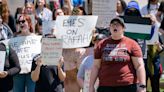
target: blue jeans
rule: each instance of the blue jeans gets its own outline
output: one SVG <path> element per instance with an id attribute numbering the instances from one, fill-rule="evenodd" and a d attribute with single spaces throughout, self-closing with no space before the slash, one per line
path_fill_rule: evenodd
<path id="1" fill-rule="evenodd" d="M 33 82 L 31 78 L 31 74 L 30 73 L 28 74 L 17 74 L 17 75 L 13 77 L 13 92 L 35 92 L 35 82 Z M 24 90 L 27 88 L 27 91 Z"/>

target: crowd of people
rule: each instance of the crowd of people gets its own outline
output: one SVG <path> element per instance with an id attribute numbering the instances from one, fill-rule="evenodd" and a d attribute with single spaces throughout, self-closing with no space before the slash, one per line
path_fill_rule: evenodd
<path id="1" fill-rule="evenodd" d="M 78 92 L 82 91 L 91 92 L 146 92 L 147 90 L 147 80 L 150 79 L 151 84 L 152 92 L 160 92 L 160 80 L 162 73 L 162 66 L 160 62 L 161 54 L 163 51 L 164 45 L 164 1 L 154 0 L 148 0 L 148 4 L 142 7 L 141 8 L 137 0 L 132 0 L 127 3 L 123 0 L 118 0 L 116 6 L 115 17 L 111 20 L 108 28 L 103 29 L 95 27 L 92 31 L 92 39 L 88 47 L 73 48 L 69 49 L 63 48 L 62 55 L 57 66 L 55 65 L 44 65 L 41 54 L 34 56 L 31 62 L 31 70 L 26 72 L 22 72 L 21 61 L 18 59 L 19 55 L 13 49 L 10 45 L 3 42 L 8 39 L 19 37 L 28 36 L 42 36 L 42 38 L 52 38 L 57 39 L 56 35 L 58 30 L 56 28 L 52 30 L 47 34 L 43 34 L 43 23 L 47 21 L 55 21 L 58 16 L 70 15 L 71 16 L 79 16 L 92 15 L 91 11 L 85 12 L 85 3 L 89 3 L 94 0 L 88 0 L 88 2 L 81 0 L 50 0 L 50 2 L 46 2 L 49 0 L 25 0 L 24 7 L 17 7 L 14 17 L 10 12 L 7 0 L 0 0 L 0 53 L 6 53 L 5 58 L 1 58 L 5 60 L 3 71 L 0 71 L 0 92 L 68 92 Z M 145 39 L 136 39 L 128 37 L 125 33 L 126 27 L 124 20 L 125 16 L 130 16 L 144 18 L 149 18 L 151 21 L 152 36 L 157 31 L 159 35 L 159 39 L 153 44 L 147 44 Z M 89 73 L 89 79 L 87 79 L 87 73 Z"/>

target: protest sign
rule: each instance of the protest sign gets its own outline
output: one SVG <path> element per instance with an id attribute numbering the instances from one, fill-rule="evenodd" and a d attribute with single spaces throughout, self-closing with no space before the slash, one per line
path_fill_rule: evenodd
<path id="1" fill-rule="evenodd" d="M 0 57 L 1 55 L 0 64 L 0 72 L 4 71 L 4 66 L 5 62 L 6 52 L 4 51 L 0 51 Z"/>
<path id="2" fill-rule="evenodd" d="M 43 30 L 43 35 L 48 34 L 52 34 L 53 33 L 53 29 L 54 31 L 56 27 L 55 28 L 56 22 L 54 21 L 43 21 L 43 27 L 41 28 L 43 28 L 42 32 Z"/>
<path id="3" fill-rule="evenodd" d="M 92 14 L 94 15 L 98 15 L 98 19 L 96 27 L 105 27 L 105 28 L 109 26 L 111 19 L 114 19 L 112 18 L 116 17 L 116 5 L 118 0 L 93 0 L 92 3 L 93 1 L 92 6 Z"/>
<path id="4" fill-rule="evenodd" d="M 63 48 L 70 48 L 85 47 L 90 45 L 88 44 L 90 44 L 93 33 L 93 28 L 94 30 L 97 20 L 97 16 L 58 16 L 56 22 L 56 28 L 57 30 L 56 37 L 60 39 L 63 39 Z"/>
<path id="5" fill-rule="evenodd" d="M 21 75 L 23 73 L 27 73 L 31 72 L 31 67 L 32 61 L 34 56 L 40 53 L 41 53 L 41 36 L 22 36 L 20 37 L 16 37 L 9 40 L 9 45 L 15 50 L 18 57 L 21 68 L 21 73 L 20 71 Z"/>
<path id="6" fill-rule="evenodd" d="M 58 65 L 60 57 L 62 56 L 62 40 L 61 39 L 51 38 L 43 38 L 42 40 L 41 53 L 42 59 L 44 64 L 47 65 Z"/>

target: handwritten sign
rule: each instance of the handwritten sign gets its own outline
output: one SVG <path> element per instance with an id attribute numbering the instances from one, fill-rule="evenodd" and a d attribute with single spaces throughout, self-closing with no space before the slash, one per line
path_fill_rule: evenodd
<path id="1" fill-rule="evenodd" d="M 1 55 L 0 64 L 0 72 L 4 71 L 4 67 L 5 61 L 6 52 L 4 51 L 0 51 L 0 57 Z"/>
<path id="2" fill-rule="evenodd" d="M 98 21 L 96 26 L 99 27 L 108 27 L 112 18 L 116 17 L 116 4 L 118 0 L 93 0 L 92 3 L 93 1 L 92 6 L 93 4 L 92 11 L 93 15 L 98 15 Z"/>
<path id="3" fill-rule="evenodd" d="M 19 61 L 21 68 L 21 72 L 19 73 L 27 73 L 31 72 L 31 66 L 33 57 L 38 54 L 41 53 L 41 36 L 23 36 L 19 37 L 16 37 L 9 40 L 9 43 L 11 47 L 15 50 L 18 56 Z"/>
<path id="4" fill-rule="evenodd" d="M 58 65 L 60 57 L 62 56 L 62 40 L 61 39 L 51 38 L 43 38 L 42 41 L 41 51 L 42 59 L 44 63 L 44 64 L 49 65 Z"/>
<path id="5" fill-rule="evenodd" d="M 96 24 L 97 20 L 98 17 L 96 16 L 60 16 L 58 17 L 57 18 L 56 22 L 57 32 L 56 37 L 60 39 L 63 39 L 63 48 L 71 48 L 84 47 L 89 46 L 89 45 L 91 41 L 92 36 L 92 32 Z"/>
<path id="6" fill-rule="evenodd" d="M 56 23 L 55 21 L 44 21 L 43 24 L 43 35 L 48 34 L 52 34 L 53 32 L 54 29 L 55 31 L 56 25 L 55 27 Z"/>

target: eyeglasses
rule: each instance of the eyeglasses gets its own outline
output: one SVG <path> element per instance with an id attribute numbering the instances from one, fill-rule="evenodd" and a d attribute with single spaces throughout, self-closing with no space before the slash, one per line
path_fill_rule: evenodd
<path id="1" fill-rule="evenodd" d="M 22 24 L 25 23 L 25 20 L 20 20 L 18 21 L 19 25 L 21 22 Z"/>
<path id="2" fill-rule="evenodd" d="M 109 26 L 114 27 L 118 27 L 122 25 L 119 23 L 113 23 Z"/>

